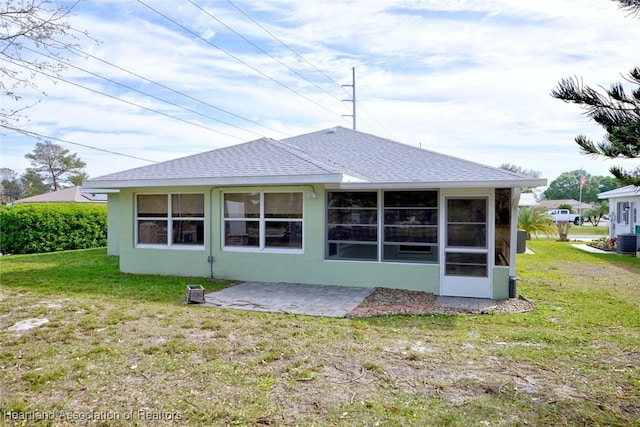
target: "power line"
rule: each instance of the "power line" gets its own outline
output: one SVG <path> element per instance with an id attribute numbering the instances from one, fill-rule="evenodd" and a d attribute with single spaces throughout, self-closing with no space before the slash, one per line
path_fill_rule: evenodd
<path id="1" fill-rule="evenodd" d="M 238 129 L 255 135 L 259 137 L 264 136 L 258 133 L 224 121 L 197 111 L 163 99 L 151 94 L 144 92 L 132 87 L 114 80 L 77 66 L 70 63 L 44 54 L 35 50 L 25 47 L 22 48 L 50 59 L 55 60 L 78 70 L 102 79 L 114 84 L 149 97 L 167 104 L 201 116 Z"/>
<path id="2" fill-rule="evenodd" d="M 43 135 L 35 132 L 22 129 L 16 128 L 9 126 L 3 126 L 3 128 L 11 130 L 29 136 L 34 136 L 40 139 L 53 140 L 69 144 L 83 147 L 111 154 L 130 158 L 144 161 L 152 163 L 157 163 L 157 161 L 117 152 L 110 150 L 103 149 L 88 145 L 70 141 L 50 136 Z"/>
<path id="3" fill-rule="evenodd" d="M 301 55 L 295 50 L 262 25 L 238 6 L 230 0 L 227 0 L 228 3 L 252 22 L 284 47 L 313 68 L 334 84 L 340 87 L 348 94 L 350 93 L 344 88 L 344 86 L 325 73 Z M 355 103 L 372 119 L 384 130 L 388 133 L 390 133 L 381 123 L 358 102 Z M 364 120 L 360 117 L 359 119 L 368 124 L 366 120 Z"/>
<path id="4" fill-rule="evenodd" d="M 357 106 L 363 111 L 377 124 L 385 131 L 389 134 L 391 134 L 391 132 L 383 125 L 370 113 L 369 113 L 361 103 L 357 102 Z M 366 124 L 367 122 L 366 120 L 362 120 L 362 117 L 359 117 L 359 120 L 364 121 Z"/>
<path id="5" fill-rule="evenodd" d="M 296 90 L 279 81 L 262 71 L 246 62 L 224 49 L 216 45 L 179 23 L 157 10 L 140 0 L 136 0 L 141 4 L 185 31 L 220 51 L 242 64 L 284 88 L 312 103 L 336 116 L 341 117 L 339 114 L 328 108 L 318 103 L 312 99 L 302 94 Z"/>
<path id="6" fill-rule="evenodd" d="M 337 86 L 341 87 L 341 84 L 336 81 L 299 54 L 293 49 L 288 45 L 281 40 L 275 35 L 267 29 L 236 5 L 230 0 L 227 0 L 228 3 L 250 20 L 256 25 L 264 31 L 299 58 L 306 63 L 312 67 Z"/>
<path id="7" fill-rule="evenodd" d="M 205 9 L 197 4 L 192 0 L 188 0 L 190 3 L 228 29 L 251 45 L 277 62 L 281 65 L 301 78 L 335 99 L 340 102 L 340 99 L 329 92 L 325 89 L 309 79 L 297 71 L 293 69 L 273 55 L 266 51 L 256 44 L 238 32 L 218 18 L 213 15 Z"/>
<path id="8" fill-rule="evenodd" d="M 53 79 L 62 81 L 68 84 L 93 92 L 119 101 L 163 116 L 195 126 L 236 139 L 242 140 L 242 138 L 193 122 L 173 116 L 169 114 L 120 98 L 82 85 L 45 72 L 41 70 L 30 68 L 25 65 L 17 64 L 0 57 L 0 60 L 22 67 L 30 71 L 38 73 Z"/>
<path id="9" fill-rule="evenodd" d="M 266 125 L 260 123 L 207 102 L 175 89 L 136 73 L 124 68 L 84 51 L 70 45 L 69 48 L 80 54 L 91 58 L 115 68 L 162 88 L 199 103 L 206 106 L 253 124 L 287 136 L 291 136 L 290 134 Z M 53 46 L 43 43 L 45 45 L 53 47 Z"/>

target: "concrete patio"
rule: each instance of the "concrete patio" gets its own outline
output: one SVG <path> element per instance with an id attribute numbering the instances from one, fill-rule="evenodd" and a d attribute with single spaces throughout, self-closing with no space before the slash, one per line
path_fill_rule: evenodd
<path id="1" fill-rule="evenodd" d="M 286 313 L 343 318 L 361 304 L 374 290 L 373 288 L 317 285 L 288 283 L 246 282 L 217 291 L 205 294 L 205 301 L 202 306 L 254 311 L 281 313 Z M 436 300 L 436 304 L 446 307 L 483 311 L 496 306 L 496 301 L 489 299 L 453 297 L 440 296 Z"/>

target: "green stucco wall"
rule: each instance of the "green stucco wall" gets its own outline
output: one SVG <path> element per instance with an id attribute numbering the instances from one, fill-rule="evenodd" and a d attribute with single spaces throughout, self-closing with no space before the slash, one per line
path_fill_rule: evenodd
<path id="1" fill-rule="evenodd" d="M 440 286 L 440 266 L 436 264 L 325 260 L 325 222 L 324 187 L 315 184 L 316 199 L 307 197 L 311 190 L 311 185 L 276 187 L 243 187 L 209 188 L 179 187 L 146 189 L 142 188 L 124 189 L 117 195 L 109 195 L 110 215 L 109 226 L 116 228 L 110 232 L 118 236 L 117 242 L 109 240 L 109 253 L 119 254 L 121 271 L 129 273 L 209 277 L 248 281 L 282 281 L 296 283 L 323 284 L 347 286 L 384 287 L 426 291 L 438 294 Z M 250 191 L 302 191 L 304 195 L 304 253 L 281 253 L 249 252 L 221 250 L 221 195 L 223 191 L 231 192 Z M 140 193 L 168 193 L 190 193 L 199 192 L 205 194 L 205 247 L 197 249 L 135 248 L 135 194 Z M 508 298 L 509 267 L 493 267 L 493 297 L 499 299 Z M 213 256 L 213 263 L 208 262 L 209 255 Z"/>
<path id="2" fill-rule="evenodd" d="M 123 272 L 134 273 L 207 277 L 213 272 L 213 277 L 240 280 L 273 281 L 351 286 L 403 288 L 437 293 L 439 288 L 439 266 L 432 264 L 404 263 L 385 263 L 354 261 L 328 261 L 324 259 L 324 189 L 316 184 L 315 189 L 317 195 L 315 199 L 306 197 L 311 191 L 311 186 L 219 188 L 183 188 L 179 187 L 148 189 L 122 189 L 119 195 L 112 198 L 118 205 L 118 213 L 110 224 L 118 225 L 120 267 Z M 223 191 L 300 191 L 304 191 L 304 253 L 279 253 L 223 251 L 221 245 L 221 195 Z M 192 249 L 176 250 L 161 248 L 135 248 L 134 206 L 136 193 L 201 192 L 205 194 L 205 249 Z M 207 261 L 210 253 L 215 261 L 211 264 Z"/>
<path id="3" fill-rule="evenodd" d="M 497 266 L 493 270 L 493 299 L 505 299 L 509 297 L 509 267 Z"/>
<path id="4" fill-rule="evenodd" d="M 107 197 L 108 202 L 107 209 L 107 255 L 119 255 L 119 243 L 120 235 L 119 218 L 120 212 L 119 197 L 119 193 L 110 193 Z"/>

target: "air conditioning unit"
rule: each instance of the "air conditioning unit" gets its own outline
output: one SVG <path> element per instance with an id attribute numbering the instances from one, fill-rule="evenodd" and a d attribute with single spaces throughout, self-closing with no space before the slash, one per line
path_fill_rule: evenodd
<path id="1" fill-rule="evenodd" d="M 635 253 L 638 247 L 638 235 L 634 233 L 626 233 L 624 234 L 620 234 L 617 236 L 616 247 L 616 252 L 621 253 L 630 254 Z"/>

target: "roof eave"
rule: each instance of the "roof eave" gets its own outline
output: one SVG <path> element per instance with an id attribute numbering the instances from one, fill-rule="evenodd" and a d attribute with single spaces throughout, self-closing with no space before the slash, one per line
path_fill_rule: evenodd
<path id="1" fill-rule="evenodd" d="M 629 185 L 630 186 L 623 187 L 597 194 L 598 199 L 618 198 L 625 197 L 635 197 L 640 195 L 640 187 Z"/>
<path id="2" fill-rule="evenodd" d="M 343 182 L 344 178 L 344 174 L 315 174 L 313 175 L 289 175 L 267 176 L 227 177 L 203 178 L 181 178 L 118 180 L 88 180 L 83 183 L 83 189 L 87 190 L 98 189 L 105 190 L 125 188 L 175 187 L 190 187 L 195 186 L 202 187 L 237 186 L 288 185 L 313 184 L 326 184 Z M 92 191 L 85 191 L 91 194 Z"/>
<path id="3" fill-rule="evenodd" d="M 463 181 L 426 181 L 404 182 L 343 182 L 338 184 L 333 188 L 348 189 L 372 189 L 423 188 L 505 188 L 547 186 L 547 179 L 529 179 L 527 180 L 485 180 Z"/>

